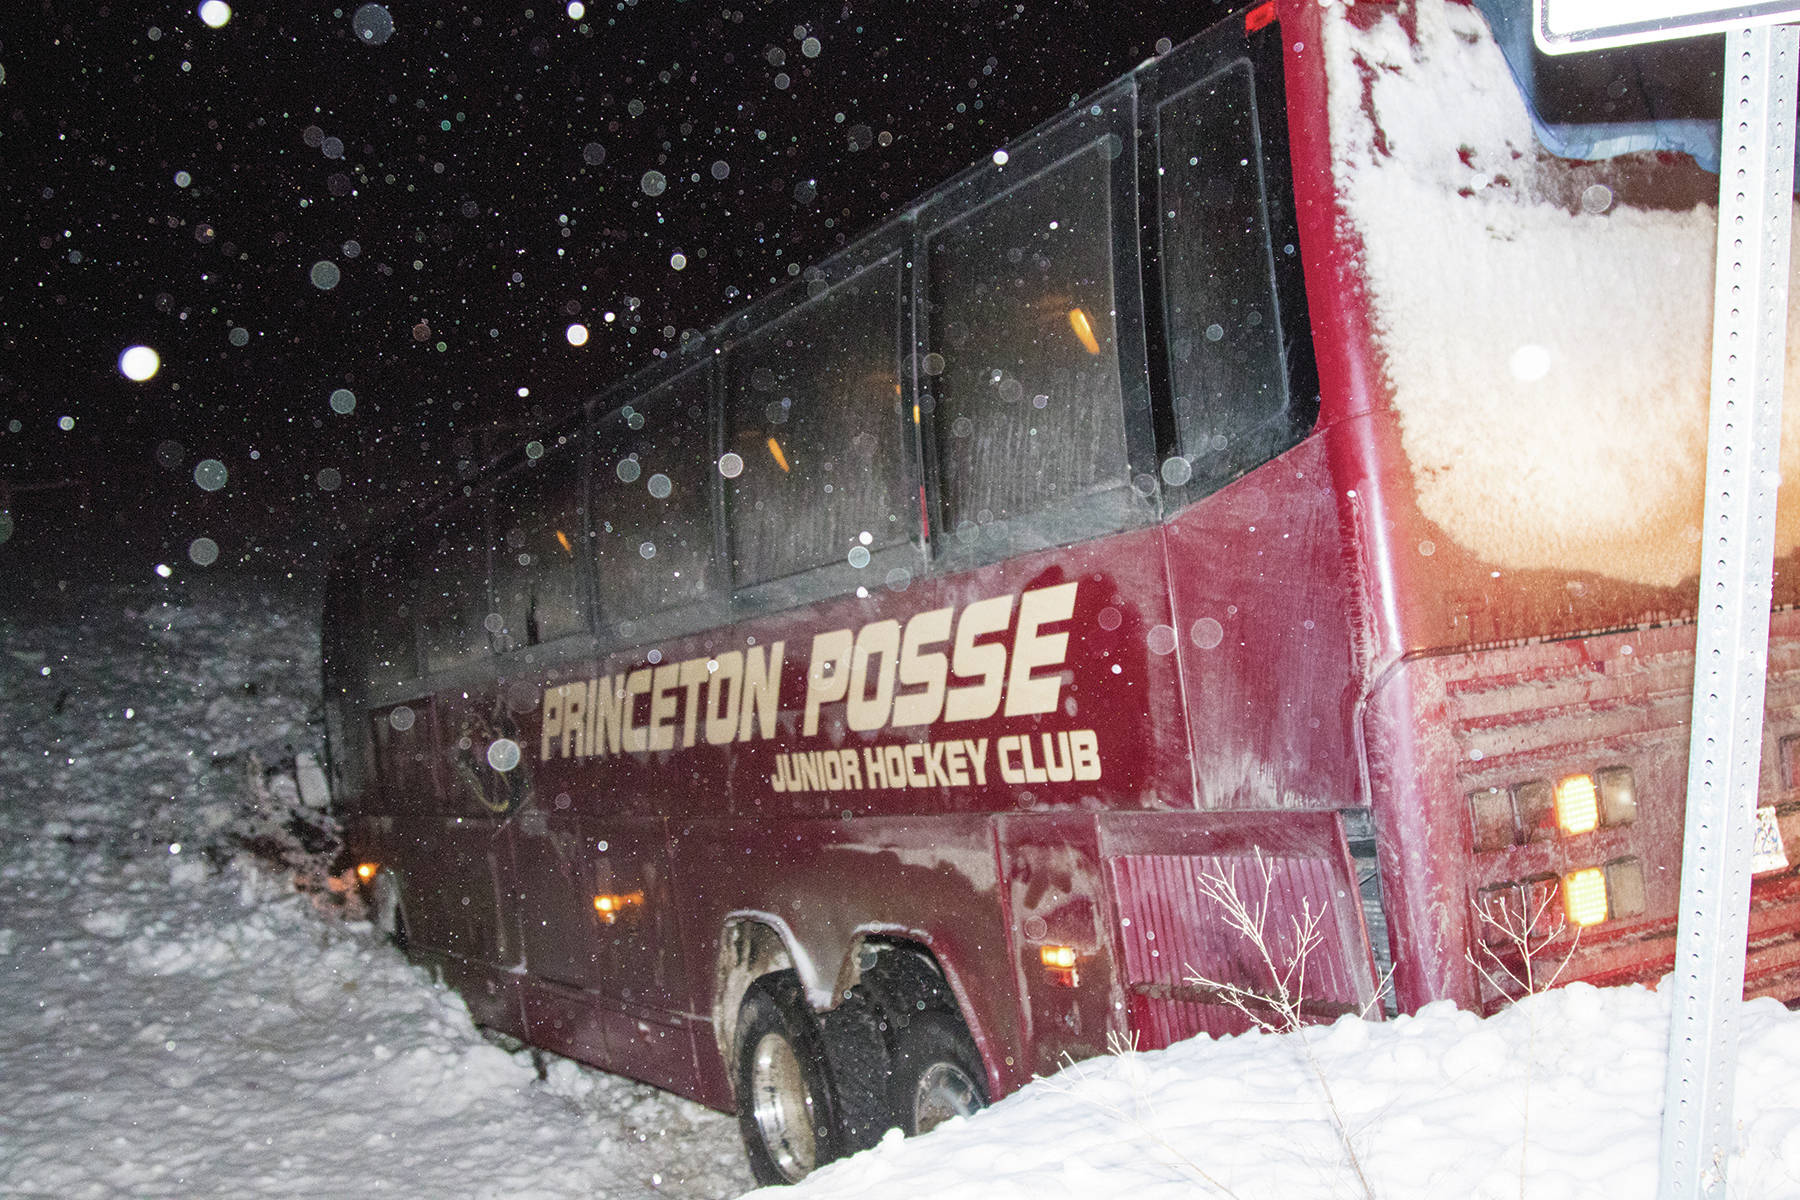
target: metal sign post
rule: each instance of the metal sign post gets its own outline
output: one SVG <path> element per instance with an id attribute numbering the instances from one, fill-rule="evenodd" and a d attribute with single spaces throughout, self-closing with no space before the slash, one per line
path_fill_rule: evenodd
<path id="1" fill-rule="evenodd" d="M 1732 1090 L 1744 972 L 1762 732 L 1788 298 L 1797 36 L 1796 28 L 1761 26 L 1727 32 L 1708 465 L 1681 899 L 1666 1082 L 1659 1197 L 1722 1196 L 1732 1140 Z"/>
<path id="2" fill-rule="evenodd" d="M 1712 3 L 1705 0 L 1534 0 L 1534 37 L 1547 54 L 1726 31 L 1710 417 L 1685 835 L 1659 1178 L 1659 1200 L 1722 1195 L 1731 1147 L 1733 1086 L 1755 846 L 1779 457 L 1791 227 L 1798 30 L 1770 23 L 1800 19 L 1794 0 Z"/>

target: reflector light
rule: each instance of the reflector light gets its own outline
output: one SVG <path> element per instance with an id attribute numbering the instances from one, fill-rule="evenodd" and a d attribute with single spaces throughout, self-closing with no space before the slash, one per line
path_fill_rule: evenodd
<path id="1" fill-rule="evenodd" d="M 1608 862 L 1604 867 L 1611 917 L 1629 917 L 1642 915 L 1646 910 L 1645 882 L 1641 861 L 1635 857 L 1625 857 Z"/>
<path id="2" fill-rule="evenodd" d="M 1512 791 L 1523 842 L 1552 839 L 1556 833 L 1554 790 L 1547 781 L 1536 780 L 1516 785 Z"/>
<path id="3" fill-rule="evenodd" d="M 1555 912 L 1561 881 L 1555 874 L 1544 874 L 1522 880 L 1519 885 L 1522 908 L 1522 925 L 1535 937 L 1550 937 L 1556 935 L 1567 922 Z"/>
<path id="4" fill-rule="evenodd" d="M 1062 945 L 1042 945 L 1040 949 L 1040 958 L 1043 965 L 1050 968 L 1067 970 L 1077 966 L 1077 952 L 1073 947 Z"/>
<path id="5" fill-rule="evenodd" d="M 1467 797 L 1470 808 L 1474 851 L 1478 853 L 1489 852 L 1511 846 L 1516 839 L 1515 821 L 1512 796 L 1496 786 L 1469 793 Z"/>
<path id="6" fill-rule="evenodd" d="M 1630 768 L 1625 766 L 1604 767 L 1596 772 L 1599 799 L 1600 821 L 1603 826 L 1610 827 L 1634 823 L 1637 813 L 1637 801 L 1634 775 Z"/>
<path id="7" fill-rule="evenodd" d="M 1608 919 L 1608 905 L 1605 873 L 1599 868 L 1584 868 L 1565 875 L 1562 882 L 1565 913 L 1571 925 L 1588 928 Z"/>
<path id="8" fill-rule="evenodd" d="M 357 864 L 356 873 L 360 881 L 366 883 L 372 880 L 378 872 L 379 864 L 372 862 L 365 862 Z"/>
<path id="9" fill-rule="evenodd" d="M 1586 774 L 1565 776 L 1556 783 L 1554 795 L 1557 824 L 1566 835 L 1587 833 L 1597 828 L 1599 821 L 1598 793 L 1593 776 Z"/>

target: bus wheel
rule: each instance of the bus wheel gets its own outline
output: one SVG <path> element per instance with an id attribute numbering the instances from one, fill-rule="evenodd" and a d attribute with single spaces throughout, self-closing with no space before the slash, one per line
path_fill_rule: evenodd
<path id="1" fill-rule="evenodd" d="M 890 1101 L 895 1117 L 906 1136 L 924 1133 L 955 1116 L 968 1116 L 986 1106 L 985 1069 L 966 1029 L 953 1015 L 930 1011 L 914 1016 L 897 1036 L 890 1082 Z"/>
<path id="2" fill-rule="evenodd" d="M 760 1185 L 793 1183 L 837 1156 L 827 1075 L 818 1025 L 806 1003 L 796 974 L 790 970 L 762 977 L 749 988 L 740 1007 L 737 1035 L 737 1093 L 739 1124 L 752 1172 Z"/>

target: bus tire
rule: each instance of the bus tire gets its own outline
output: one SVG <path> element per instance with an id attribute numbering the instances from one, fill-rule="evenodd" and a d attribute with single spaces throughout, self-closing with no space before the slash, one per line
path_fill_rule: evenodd
<path id="1" fill-rule="evenodd" d="M 760 1185 L 792 1184 L 838 1155 L 831 1087 L 819 1024 L 807 1005 L 796 972 L 786 970 L 761 977 L 748 989 L 740 1006 L 736 1042 L 736 1092 L 740 1130 L 752 1172 Z"/>
<path id="2" fill-rule="evenodd" d="M 907 1137 L 927 1132 L 953 1117 L 970 1115 L 987 1105 L 986 1072 L 966 1027 L 954 1015 L 940 1011 L 929 1011 L 913 1016 L 897 1034 L 889 1083 L 889 1103 L 896 1121 Z"/>

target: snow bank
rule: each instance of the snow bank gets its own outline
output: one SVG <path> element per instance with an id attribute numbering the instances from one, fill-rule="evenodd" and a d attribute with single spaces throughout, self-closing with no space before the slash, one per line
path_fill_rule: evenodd
<path id="1" fill-rule="evenodd" d="M 251 788 L 250 762 L 286 763 L 318 748 L 316 604 L 288 582 L 222 577 L 160 587 L 47 589 L 22 611 L 0 614 L 0 812 L 0 1185 L 0 1196 L 147 1197 L 720 1197 L 749 1187 L 733 1120 L 646 1087 L 556 1061 L 541 1080 L 529 1053 L 506 1053 L 480 1037 L 460 1000 L 379 941 L 368 926 L 326 914 L 239 848 L 279 832 L 281 812 L 258 807 L 299 787 Z"/>
<path id="2" fill-rule="evenodd" d="M 1635 582 L 1668 586 L 1697 575 L 1704 489 L 1716 214 L 1711 205 L 1678 212 L 1635 209 L 1612 195 L 1630 166 L 1567 164 L 1542 152 L 1499 52 L 1474 8 L 1420 0 L 1413 39 L 1390 13 L 1363 30 L 1345 5 L 1324 14 L 1326 46 L 1334 65 L 1331 102 L 1336 170 L 1344 182 L 1346 213 L 1361 241 L 1386 376 L 1422 512 L 1456 541 L 1498 566 L 1589 572 Z M 1789 305 L 1786 394 L 1800 395 L 1800 307 Z M 1777 554 L 1800 545 L 1800 503 L 1787 503 L 1778 519 Z M 1800 462 L 1800 405 L 1786 405 L 1783 426 L 1783 459 Z M 1790 291 L 1800 295 L 1800 256 L 1794 256 Z"/>
<path id="3" fill-rule="evenodd" d="M 910 1142 L 892 1138 L 866 1154 L 824 1169 L 795 1189 L 758 1191 L 757 1200 L 933 1196 L 935 1200 L 1172 1199 L 1196 1196 L 1313 1200 L 1363 1195 L 1347 1144 L 1374 1196 L 1389 1200 L 1466 1197 L 1482 1200 L 1621 1200 L 1655 1195 L 1668 996 L 1640 988 L 1599 990 L 1580 984 L 1536 997 L 1485 1022 L 1444 1002 L 1382 1025 L 1351 1018 L 1304 1034 L 1191 1040 L 1163 1051 L 1125 1054 L 1077 1064 L 981 1113 Z M 1745 1011 L 1736 1113 L 1739 1138 L 1728 1175 L 1734 1197 L 1800 1196 L 1800 1115 L 1791 1088 L 1800 1063 L 1800 1020 L 1773 1001 L 1756 1001 Z"/>

